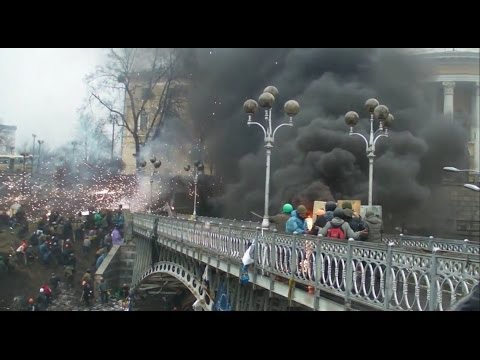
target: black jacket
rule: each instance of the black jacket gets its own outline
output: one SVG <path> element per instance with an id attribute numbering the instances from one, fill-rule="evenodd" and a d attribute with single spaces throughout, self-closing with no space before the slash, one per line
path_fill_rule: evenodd
<path id="1" fill-rule="evenodd" d="M 480 283 L 476 283 L 478 284 L 474 286 L 469 294 L 456 303 L 455 303 L 451 309 L 453 311 L 480 311 Z"/>

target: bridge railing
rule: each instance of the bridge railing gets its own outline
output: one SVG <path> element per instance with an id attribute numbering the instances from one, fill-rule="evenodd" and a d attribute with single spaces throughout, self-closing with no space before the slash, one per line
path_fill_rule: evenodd
<path id="1" fill-rule="evenodd" d="M 480 255 L 480 244 L 474 241 L 464 240 L 459 240 L 430 237 L 403 235 L 405 234 L 390 234 L 384 233 L 382 236 L 383 243 L 388 243 L 393 242 L 396 244 L 394 245 L 432 250 L 434 248 L 438 248 L 441 250 L 455 252 L 460 252 Z M 256 230 L 260 225 L 260 222 L 245 221 L 206 217 L 197 217 L 197 222 L 216 224 L 227 224 L 237 227 L 243 227 Z M 191 215 L 178 215 L 177 219 L 189 220 Z"/>
<path id="2" fill-rule="evenodd" d="M 480 244 L 476 242 L 472 242 L 467 239 L 463 240 L 459 240 L 429 237 L 413 236 L 400 234 L 398 235 L 384 234 L 383 239 L 386 243 L 393 242 L 397 245 L 408 247 L 419 248 L 431 250 L 437 248 L 444 251 L 457 252 L 480 255 Z"/>
<path id="3" fill-rule="evenodd" d="M 239 262 L 251 241 L 256 243 L 254 270 L 293 280 L 297 282 L 343 298 L 347 305 L 353 302 L 364 304 L 372 308 L 388 310 L 444 310 L 449 308 L 455 301 L 469 293 L 472 287 L 480 280 L 480 260 L 478 253 L 462 252 L 448 252 L 435 245 L 435 239 L 428 244 L 433 247 L 418 248 L 406 247 L 404 243 L 391 241 L 387 244 L 381 244 L 349 240 L 342 240 L 307 236 L 280 234 L 275 232 L 236 226 L 234 224 L 194 221 L 159 216 L 157 234 L 198 247 L 215 255 Z M 137 235 L 146 236 L 155 232 L 148 226 L 154 226 L 156 215 L 135 214 L 133 230 Z"/>

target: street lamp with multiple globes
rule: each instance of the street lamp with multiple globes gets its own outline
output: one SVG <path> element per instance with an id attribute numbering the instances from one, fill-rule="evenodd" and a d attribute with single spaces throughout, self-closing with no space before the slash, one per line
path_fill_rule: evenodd
<path id="1" fill-rule="evenodd" d="M 153 195 L 153 180 L 155 172 L 161 165 L 161 161 L 156 159 L 156 156 L 152 156 L 150 159 L 150 162 L 152 166 L 152 170 L 150 176 L 150 198 L 149 213 L 153 212 L 152 211 Z M 148 163 L 144 160 L 143 159 L 140 163 L 140 167 L 145 168 L 147 164 Z"/>
<path id="2" fill-rule="evenodd" d="M 31 156 L 32 165 L 31 174 L 33 175 L 34 160 L 35 150 L 35 139 L 37 136 L 36 134 L 32 134 L 33 141 L 32 148 L 32 158 Z"/>
<path id="3" fill-rule="evenodd" d="M 190 165 L 185 166 L 184 169 L 188 173 L 191 169 L 193 173 L 194 187 L 194 198 L 193 209 L 192 220 L 196 220 L 197 213 L 196 215 L 197 195 L 197 190 L 198 178 L 199 174 L 203 173 L 204 168 L 204 164 L 200 161 L 198 160 L 194 162 L 194 166 L 192 170 Z"/>
<path id="4" fill-rule="evenodd" d="M 44 142 L 44 140 L 37 140 L 38 144 L 38 151 L 37 168 L 37 173 L 39 173 L 40 169 L 40 161 L 41 151 L 41 147 Z"/>
<path id="5" fill-rule="evenodd" d="M 26 159 L 31 157 L 31 155 L 27 152 L 23 152 L 19 154 L 22 156 L 23 156 L 23 165 L 22 182 L 22 188 L 21 192 L 22 196 L 24 195 L 25 185 L 26 164 Z"/>
<path id="6" fill-rule="evenodd" d="M 268 214 L 269 198 L 270 166 L 271 149 L 273 148 L 275 134 L 280 127 L 287 126 L 293 126 L 293 117 L 298 114 L 300 107 L 298 102 L 294 100 L 288 100 L 284 105 L 284 111 L 289 117 L 289 121 L 285 123 L 279 124 L 276 128 L 272 129 L 272 122 L 271 109 L 274 102 L 279 93 L 278 89 L 273 86 L 269 86 L 264 89 L 258 100 L 258 103 L 252 99 L 247 100 L 243 105 L 243 109 L 248 115 L 247 125 L 256 125 L 260 127 L 264 134 L 264 140 L 266 152 L 266 168 L 265 189 L 264 212 L 264 216 L 261 225 L 263 229 L 269 229 L 269 216 Z M 265 125 L 252 121 L 252 117 L 255 113 L 259 104 L 264 110 L 264 115 Z"/>
<path id="7" fill-rule="evenodd" d="M 449 172 L 466 172 L 475 175 L 480 175 L 480 171 L 471 169 L 459 169 L 455 167 L 449 166 L 445 166 L 447 167 L 443 167 L 443 170 Z M 480 187 L 476 185 L 468 183 L 467 183 L 463 185 L 464 187 L 478 192 L 480 191 Z"/>
<path id="8" fill-rule="evenodd" d="M 373 166 L 375 155 L 375 145 L 379 138 L 384 137 L 388 137 L 388 129 L 392 124 L 394 120 L 393 115 L 389 113 L 389 109 L 384 105 L 380 105 L 376 99 L 372 98 L 366 101 L 365 106 L 370 115 L 370 131 L 369 138 L 360 133 L 353 132 L 353 127 L 358 123 L 359 115 L 354 111 L 347 112 L 345 116 L 345 122 L 350 128 L 349 136 L 358 135 L 365 141 L 366 147 L 366 153 L 369 160 L 369 177 L 368 200 L 368 206 L 371 207 L 373 203 Z M 379 128 L 374 132 L 374 121 L 379 119 Z"/>

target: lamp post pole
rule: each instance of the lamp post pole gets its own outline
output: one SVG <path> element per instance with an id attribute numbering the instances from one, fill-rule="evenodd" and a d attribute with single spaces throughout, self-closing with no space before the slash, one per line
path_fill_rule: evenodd
<path id="1" fill-rule="evenodd" d="M 73 151 L 72 155 L 73 161 L 73 165 L 75 168 L 76 162 L 76 148 L 79 143 L 76 141 L 72 141 L 71 143 L 72 147 L 72 151 Z"/>
<path id="2" fill-rule="evenodd" d="M 25 182 L 26 164 L 26 159 L 29 155 L 29 153 L 25 152 L 23 152 L 19 155 L 23 156 L 23 165 L 22 182 L 22 186 L 21 195 L 23 196 L 25 192 Z"/>
<path id="3" fill-rule="evenodd" d="M 150 194 L 149 209 L 149 213 L 152 213 L 153 197 L 153 180 L 155 172 L 161 165 L 161 161 L 159 159 L 158 162 L 155 155 L 150 158 L 150 162 L 153 167 L 150 174 Z M 145 168 L 147 163 L 146 161 L 141 161 L 139 165 L 143 168 Z"/>
<path id="4" fill-rule="evenodd" d="M 198 170 L 199 169 L 195 168 L 194 183 L 194 196 L 193 213 L 193 218 L 196 219 L 196 211 L 197 193 L 198 175 Z"/>
<path id="5" fill-rule="evenodd" d="M 39 145 L 38 150 L 38 154 L 37 169 L 37 173 L 41 172 L 40 171 L 40 161 L 41 151 L 41 147 L 44 142 L 43 140 L 39 140 L 37 141 Z"/>
<path id="6" fill-rule="evenodd" d="M 37 135 L 36 134 L 32 134 L 33 141 L 32 148 L 32 165 L 31 174 L 33 175 L 34 160 L 35 148 L 35 139 Z"/>
<path id="7" fill-rule="evenodd" d="M 193 220 L 196 220 L 197 213 L 196 209 L 197 201 L 197 196 L 198 190 L 197 192 L 198 180 L 199 174 L 203 172 L 204 168 L 204 164 L 200 161 L 198 160 L 194 162 L 193 176 L 194 188 L 194 194 L 193 211 L 192 216 Z M 188 172 L 191 170 L 191 167 L 192 166 L 188 165 L 184 167 L 184 170 Z"/>
<path id="8" fill-rule="evenodd" d="M 263 229 L 269 229 L 269 214 L 268 216 L 269 198 L 270 170 L 270 165 L 271 151 L 273 147 L 275 134 L 280 127 L 287 126 L 293 126 L 293 116 L 297 115 L 300 108 L 298 102 L 294 100 L 287 101 L 284 106 L 285 113 L 289 116 L 289 122 L 280 124 L 276 128 L 272 129 L 272 122 L 271 109 L 276 97 L 278 97 L 279 93 L 277 88 L 273 86 L 268 86 L 260 96 L 257 102 L 251 98 L 244 103 L 243 108 L 248 115 L 247 125 L 256 125 L 260 127 L 264 134 L 264 140 L 266 152 L 266 165 L 265 188 L 264 211 L 264 216 L 261 225 Z M 264 113 L 265 126 L 257 122 L 252 122 L 252 115 L 254 115 L 259 105 L 264 108 L 265 108 Z"/>
<path id="9" fill-rule="evenodd" d="M 375 146 L 377 141 L 382 137 L 388 137 L 388 128 L 392 125 L 394 118 L 385 105 L 380 105 L 378 101 L 372 98 L 366 101 L 365 106 L 370 114 L 370 130 L 368 140 L 366 136 L 360 133 L 353 132 L 353 127 L 358 123 L 359 115 L 353 111 L 349 111 L 345 116 L 345 122 L 350 128 L 349 136 L 355 135 L 360 137 L 365 141 L 366 149 L 366 154 L 369 161 L 369 175 L 368 198 L 368 205 L 370 208 L 373 204 L 373 176 L 375 153 Z M 374 120 L 380 120 L 379 128 L 374 131 Z"/>

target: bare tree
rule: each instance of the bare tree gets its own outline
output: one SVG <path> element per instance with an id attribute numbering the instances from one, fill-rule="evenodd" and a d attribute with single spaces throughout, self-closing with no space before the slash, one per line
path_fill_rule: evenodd
<path id="1" fill-rule="evenodd" d="M 110 142 L 109 138 L 104 134 L 105 120 L 95 120 L 92 115 L 86 112 L 81 112 L 77 122 L 76 130 L 77 138 L 77 144 L 79 147 L 79 153 L 82 154 L 82 159 L 86 162 L 94 161 L 100 158 L 105 158 L 109 155 Z"/>
<path id="2" fill-rule="evenodd" d="M 110 112 L 117 126 L 124 127 L 133 138 L 135 146 L 136 164 L 137 169 L 141 161 L 141 148 L 153 135 L 157 136 L 166 118 L 171 112 L 179 109 L 181 102 L 178 98 L 183 92 L 177 90 L 183 86 L 180 80 L 180 51 L 173 49 L 111 49 L 106 67 L 98 67 L 94 73 L 87 76 L 87 82 L 90 88 L 91 99 L 95 100 Z"/>

